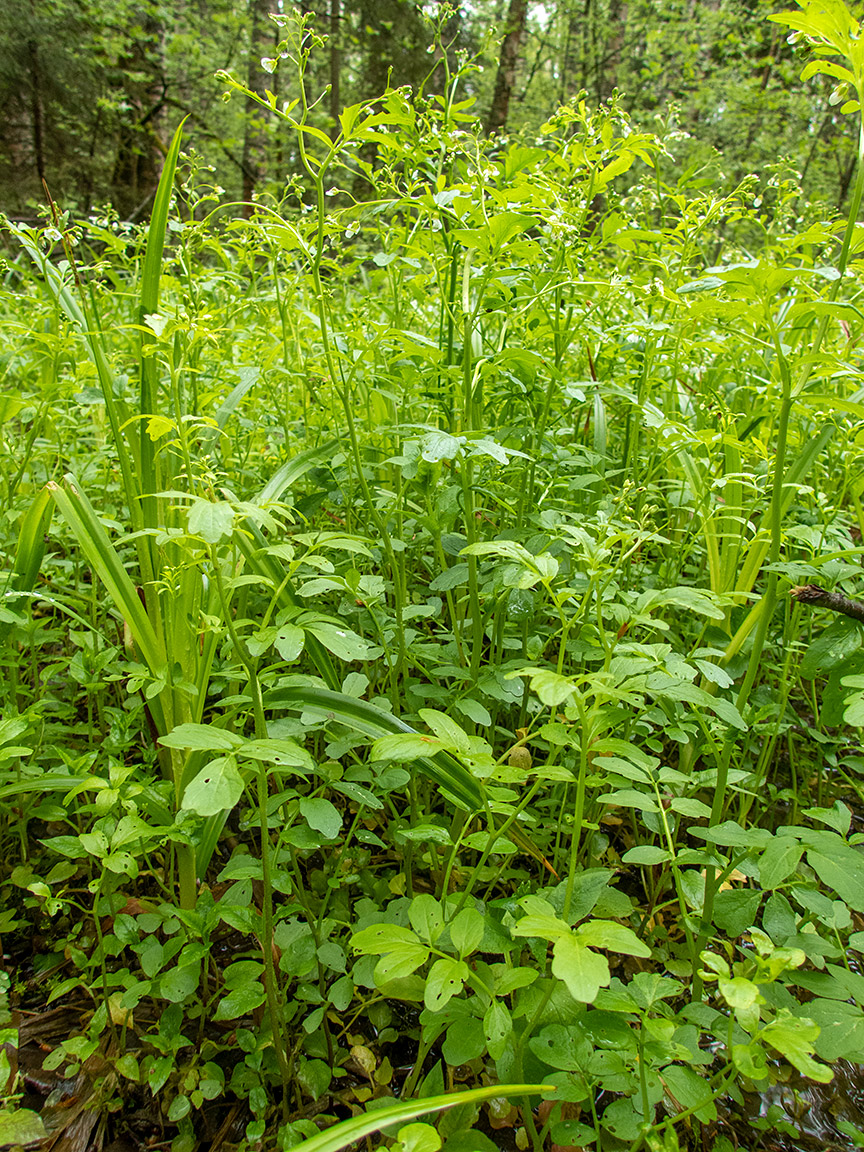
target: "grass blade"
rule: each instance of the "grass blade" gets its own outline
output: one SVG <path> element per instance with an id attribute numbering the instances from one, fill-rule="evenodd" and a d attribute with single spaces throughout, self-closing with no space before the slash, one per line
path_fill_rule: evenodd
<path id="1" fill-rule="evenodd" d="M 128 624 L 139 653 L 153 675 L 157 675 L 165 662 L 165 654 L 135 587 L 88 499 L 81 491 L 74 476 L 66 475 L 63 486 L 52 481 L 46 486 L 58 508 L 72 530 L 88 561 L 104 585 L 115 606 Z M 157 697 L 149 702 L 159 732 L 166 731 L 162 706 Z"/>
<path id="2" fill-rule="evenodd" d="M 553 1085 L 494 1085 L 466 1091 L 402 1102 L 345 1120 L 298 1144 L 298 1152 L 337 1152 L 373 1133 L 433 1112 L 438 1112 L 459 1105 L 478 1102 L 495 1097 L 525 1096 L 531 1094 L 556 1092 Z"/>
<path id="3" fill-rule="evenodd" d="M 138 321 L 142 328 L 141 339 L 141 365 L 139 415 L 139 435 L 140 481 L 141 491 L 147 498 L 142 501 L 143 521 L 147 527 L 155 527 L 156 501 L 152 494 L 157 491 L 156 461 L 156 445 L 148 433 L 146 417 L 158 414 L 158 373 L 155 352 L 156 337 L 146 330 L 146 316 L 158 313 L 160 280 L 167 222 L 185 118 L 175 132 L 167 153 L 154 200 L 143 264 Z"/>
<path id="4" fill-rule="evenodd" d="M 20 242 L 38 268 L 57 304 L 85 341 L 96 371 L 119 460 L 131 520 L 135 530 L 141 527 L 141 511 L 132 494 L 136 491 L 133 479 L 134 472 L 122 431 L 126 416 L 125 408 L 114 395 L 114 382 L 102 336 L 101 330 L 91 324 L 84 307 L 75 297 L 60 273 L 42 251 L 32 236 L 19 227 L 15 233 Z"/>
<path id="5" fill-rule="evenodd" d="M 354 730 L 375 738 L 394 733 L 411 733 L 416 730 L 403 721 L 369 703 L 341 693 L 310 686 L 280 688 L 268 694 L 264 702 L 267 708 L 285 708 L 336 721 Z M 486 809 L 486 797 L 482 786 L 459 761 L 447 752 L 438 752 L 434 756 L 418 758 L 415 764 L 431 779 L 459 806 L 472 812 Z"/>
<path id="6" fill-rule="evenodd" d="M 318 447 L 306 450 L 295 455 L 277 470 L 256 498 L 255 504 L 262 505 L 279 500 L 286 490 L 317 464 L 326 459 L 338 445 L 338 440 L 332 439 Z"/>
<path id="7" fill-rule="evenodd" d="M 253 521 L 245 520 L 241 530 L 234 533 L 234 540 L 246 563 L 247 568 L 267 582 L 277 595 L 278 602 L 283 607 L 299 607 L 303 604 L 296 596 L 286 578 L 285 572 L 278 559 L 267 552 L 267 540 Z M 308 631 L 305 635 L 304 649 L 312 661 L 317 672 L 332 691 L 338 691 L 341 681 L 328 651 L 316 637 Z"/>
<path id="8" fill-rule="evenodd" d="M 36 496 L 32 505 L 23 517 L 18 536 L 11 584 L 16 591 L 28 592 L 32 590 L 38 576 L 45 550 L 45 536 L 49 529 L 53 515 L 53 505 L 50 492 L 44 487 Z"/>

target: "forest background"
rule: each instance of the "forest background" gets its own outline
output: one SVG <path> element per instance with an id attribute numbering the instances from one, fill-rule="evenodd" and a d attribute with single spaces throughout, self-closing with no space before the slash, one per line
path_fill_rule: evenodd
<path id="1" fill-rule="evenodd" d="M 803 83 L 784 30 L 765 18 L 777 6 L 762 0 L 481 0 L 453 9 L 405 0 L 323 0 L 302 6 L 329 42 L 313 59 L 312 89 L 329 88 L 312 119 L 331 130 L 342 107 L 380 95 L 388 83 L 434 96 L 444 83 L 443 50 L 452 69 L 463 54 L 479 65 L 467 79 L 462 98 L 473 98 L 488 131 L 535 131 L 555 107 L 586 89 L 590 102 L 604 101 L 617 89 L 637 126 L 664 135 L 682 169 L 704 167 L 704 178 L 720 189 L 731 189 L 748 173 L 779 162 L 798 172 L 805 195 L 837 209 L 847 197 L 856 159 L 855 139 L 830 99 L 831 82 Z M 5 210 L 25 220 L 34 217 L 43 178 L 58 201 L 85 214 L 108 202 L 122 219 L 146 220 L 166 147 L 179 120 L 189 114 L 186 142 L 213 170 L 213 182 L 234 198 L 280 191 L 301 166 L 297 150 L 274 118 L 243 99 L 224 100 L 217 69 L 241 76 L 253 90 L 279 93 L 280 73 L 266 71 L 280 31 L 269 17 L 272 0 L 110 0 L 5 0 L 0 28 L 0 200 Z M 441 48 L 432 48 L 434 23 L 441 25 Z"/>

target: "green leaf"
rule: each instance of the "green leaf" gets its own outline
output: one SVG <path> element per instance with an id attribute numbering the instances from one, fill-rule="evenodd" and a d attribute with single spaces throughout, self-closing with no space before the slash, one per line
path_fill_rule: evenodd
<path id="1" fill-rule="evenodd" d="M 525 675 L 529 676 L 531 690 L 535 692 L 543 704 L 552 707 L 557 707 L 571 699 L 576 689 L 572 681 L 548 669 L 526 668 L 516 673 L 510 673 L 510 677 L 517 675 L 521 676 Z"/>
<path id="2" fill-rule="evenodd" d="M 661 1073 L 662 1080 L 667 1091 L 681 1111 L 694 1109 L 697 1118 L 703 1123 L 711 1123 L 717 1119 L 717 1111 L 712 1088 L 708 1081 L 690 1068 L 678 1065 L 668 1065 Z"/>
<path id="3" fill-rule="evenodd" d="M 671 810 L 693 819 L 710 819 L 711 811 L 710 807 L 695 798 L 679 797 L 674 797 L 670 804 Z"/>
<path id="4" fill-rule="evenodd" d="M 397 1134 L 398 1146 L 402 1152 L 436 1152 L 441 1147 L 442 1139 L 438 1132 L 432 1125 L 424 1123 L 413 1123 L 399 1129 Z"/>
<path id="5" fill-rule="evenodd" d="M 654 814 L 660 811 L 652 795 L 632 789 L 621 789 L 598 797 L 599 802 L 613 806 L 635 808 L 641 811 Z"/>
<path id="6" fill-rule="evenodd" d="M 159 978 L 159 993 L 162 998 L 173 1003 L 181 1003 L 197 993 L 200 981 L 200 963 L 196 963 L 177 966 L 167 971 Z"/>
<path id="7" fill-rule="evenodd" d="M 413 732 L 388 735 L 376 740 L 372 747 L 371 756 L 373 760 L 401 762 L 410 762 L 431 755 L 444 747 L 441 740 L 436 737 Z"/>
<path id="8" fill-rule="evenodd" d="M 353 934 L 351 944 L 354 950 L 362 954 L 381 955 L 403 944 L 419 945 L 420 941 L 417 935 L 409 929 L 396 925 L 382 923 L 373 925 Z"/>
<path id="9" fill-rule="evenodd" d="M 454 459 L 458 454 L 464 442 L 464 437 L 456 437 L 442 431 L 434 431 L 424 436 L 421 442 L 421 457 L 425 462 L 436 463 L 446 459 Z"/>
<path id="10" fill-rule="evenodd" d="M 223 811 L 232 809 L 238 802 L 244 790 L 244 784 L 233 757 L 222 757 L 214 760 L 198 773 L 183 792 L 182 807 L 201 816 L 211 816 Z"/>
<path id="11" fill-rule="evenodd" d="M 306 773 L 315 770 L 315 762 L 310 753 L 291 740 L 285 739 L 274 740 L 262 739 L 243 742 L 237 749 L 237 755 L 259 761 L 284 767 L 296 768 Z"/>
<path id="12" fill-rule="evenodd" d="M 482 727 L 489 727 L 491 724 L 491 716 L 487 708 L 477 701 L 470 697 L 466 697 L 461 699 L 454 701 L 454 706 L 473 723 Z"/>
<path id="13" fill-rule="evenodd" d="M 777 836 L 767 847 L 759 859 L 759 875 L 761 884 L 765 890 L 774 890 L 796 870 L 803 851 L 803 844 L 793 836 Z"/>
<path id="14" fill-rule="evenodd" d="M 842 841 L 839 837 L 834 837 L 836 845 L 830 857 L 821 852 L 810 849 L 807 853 L 807 860 L 822 882 L 834 890 L 840 898 L 857 911 L 864 911 L 864 857 Z"/>
<path id="15" fill-rule="evenodd" d="M 646 958 L 651 957 L 651 951 L 637 936 L 631 929 L 614 921 L 600 920 L 592 920 L 576 928 L 576 937 L 585 944 L 606 949 L 617 953 Z"/>
<path id="16" fill-rule="evenodd" d="M 506 1006 L 500 1000 L 492 999 L 484 1015 L 483 1023 L 487 1049 L 491 1058 L 496 1061 L 501 1058 L 506 1049 L 513 1031 L 513 1025 L 511 1015 Z"/>
<path id="17" fill-rule="evenodd" d="M 212 502 L 198 498 L 191 506 L 188 513 L 188 527 L 190 534 L 198 536 L 210 544 L 216 544 L 233 533 L 234 511 L 231 505 L 224 501 Z"/>
<path id="18" fill-rule="evenodd" d="M 452 943 L 459 953 L 461 958 L 471 954 L 479 947 L 484 935 L 484 918 L 474 907 L 465 907 L 448 925 Z"/>
<path id="19" fill-rule="evenodd" d="M 302 626 L 306 632 L 310 633 L 322 643 L 324 647 L 340 659 L 348 661 L 373 659 L 382 654 L 382 649 L 371 644 L 350 629 L 322 620 L 311 622 L 303 620 Z"/>
<path id="20" fill-rule="evenodd" d="M 167 1117 L 170 1122 L 175 1123 L 188 1115 L 191 1110 L 191 1102 L 188 1096 L 179 1093 L 171 1102 L 168 1109 Z"/>
<path id="21" fill-rule="evenodd" d="M 538 1058 L 551 1067 L 563 1071 L 577 1071 L 585 1067 L 591 1054 L 591 1046 L 582 1032 L 575 1025 L 551 1024 L 543 1028 L 539 1035 L 529 1038 L 529 1047 Z"/>
<path id="22" fill-rule="evenodd" d="M 303 651 L 305 636 L 303 629 L 287 622 L 277 628 L 273 642 L 277 652 L 286 662 L 291 663 L 295 662 Z"/>
<path id="23" fill-rule="evenodd" d="M 385 953 L 375 966 L 374 975 L 376 983 L 379 987 L 393 980 L 403 979 L 413 973 L 429 959 L 429 949 L 425 944 L 404 942 L 395 945 Z"/>
<path id="24" fill-rule="evenodd" d="M 864 1012 L 856 1005 L 841 1001 L 820 998 L 808 1002 L 803 1010 L 820 1028 L 819 1034 L 814 1043 L 816 1053 L 824 1060 L 833 1061 L 840 1059 L 849 1060 L 860 1064 L 864 1059 Z"/>
<path id="25" fill-rule="evenodd" d="M 610 971 L 605 957 L 593 951 L 584 943 L 572 935 L 560 937 L 553 946 L 552 972 L 556 977 L 564 982 L 574 999 L 586 1003 L 592 1003 L 601 987 L 607 986 L 610 980 Z"/>
<path id="26" fill-rule="evenodd" d="M 13 1107 L 9 1110 L 4 1109 L 0 1114 L 0 1147 L 21 1147 L 47 1139 L 48 1134 L 39 1115 L 28 1109 Z"/>
<path id="27" fill-rule="evenodd" d="M 448 1064 L 455 1067 L 464 1064 L 481 1056 L 487 1048 L 483 1021 L 476 1017 L 471 1016 L 457 1019 L 447 1030 L 447 1036 L 442 1047 L 442 1054 Z"/>
<path id="28" fill-rule="evenodd" d="M 161 737 L 159 742 L 165 746 L 171 748 L 225 752 L 231 752 L 237 749 L 243 742 L 241 737 L 210 725 L 187 723 L 176 726 L 166 735 Z"/>
<path id="29" fill-rule="evenodd" d="M 803 1075 L 820 1083 L 829 1083 L 833 1077 L 831 1069 L 813 1060 L 812 1056 L 819 1033 L 819 1026 L 811 1020 L 794 1016 L 786 1009 L 781 1009 L 774 1020 L 765 1025 L 759 1036 L 776 1050 Z"/>
<path id="30" fill-rule="evenodd" d="M 414 898 L 409 906 L 408 915 L 412 927 L 419 937 L 427 943 L 431 944 L 435 942 L 442 933 L 444 928 L 443 916 L 439 902 L 431 894 L 424 893 Z"/>
<path id="31" fill-rule="evenodd" d="M 338 835 L 342 827 L 342 816 L 331 802 L 323 798 L 302 798 L 299 802 L 300 812 L 311 828 L 322 833 L 327 839 L 333 839 Z"/>
<path id="32" fill-rule="evenodd" d="M 256 981 L 234 989 L 221 999 L 212 1018 L 216 1021 L 227 1020 L 233 1020 L 251 1013 L 266 1002 L 266 990 L 260 982 Z"/>
<path id="33" fill-rule="evenodd" d="M 391 1128 L 395 1125 L 429 1113 L 433 1113 L 457 1106 L 472 1105 L 497 1096 L 509 1097 L 530 1094 L 554 1094 L 554 1087 L 547 1085 L 500 1084 L 466 1091 L 427 1097 L 375 1109 L 373 1112 L 357 1116 L 332 1126 L 296 1146 L 299 1152 L 338 1152 L 371 1134 Z"/>
<path id="34" fill-rule="evenodd" d="M 835 620 L 812 642 L 802 658 L 799 671 L 803 678 L 810 679 L 837 666 L 860 648 L 862 641 L 861 626 L 855 621 L 844 617 Z"/>
<path id="35" fill-rule="evenodd" d="M 430 1012 L 440 1012 L 452 997 L 459 994 L 471 974 L 466 962 L 447 957 L 437 960 L 432 966 L 428 975 L 424 995 L 424 1005 Z"/>
<path id="36" fill-rule="evenodd" d="M 719 891 L 715 898 L 713 919 L 715 924 L 733 938 L 739 936 L 756 923 L 756 917 L 762 894 L 759 890 L 740 889 Z"/>
<path id="37" fill-rule="evenodd" d="M 470 750 L 470 741 L 463 729 L 444 713 L 431 709 L 419 709 L 420 717 L 449 750 L 467 754 Z"/>
<path id="38" fill-rule="evenodd" d="M 670 851 L 651 845 L 641 845 L 628 850 L 621 858 L 623 863 L 642 865 L 657 865 L 670 859 Z"/>

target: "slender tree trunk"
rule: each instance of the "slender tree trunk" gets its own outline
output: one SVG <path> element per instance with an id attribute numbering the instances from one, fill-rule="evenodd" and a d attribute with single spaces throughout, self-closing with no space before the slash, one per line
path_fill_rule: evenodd
<path id="1" fill-rule="evenodd" d="M 611 0 L 608 17 L 609 34 L 602 67 L 598 67 L 597 82 L 597 97 L 602 100 L 611 94 L 618 84 L 621 51 L 624 44 L 628 10 L 628 4 L 619 0 Z"/>
<path id="2" fill-rule="evenodd" d="M 340 31 L 341 12 L 340 7 L 340 0 L 330 0 L 329 15 L 329 55 L 330 77 L 330 93 L 329 97 L 330 115 L 333 122 L 333 139 L 339 134 L 339 116 L 341 112 L 340 78 L 341 62 Z"/>
<path id="3" fill-rule="evenodd" d="M 143 211 L 156 188 L 161 168 L 157 129 L 166 98 L 167 88 L 162 51 L 162 30 L 157 12 L 150 6 L 139 12 L 138 30 L 126 53 L 118 62 L 121 75 L 120 83 L 127 107 L 119 126 L 118 145 L 111 182 L 113 203 L 122 217 L 133 220 Z"/>
<path id="4" fill-rule="evenodd" d="M 252 211 L 251 202 L 257 185 L 262 177 L 264 168 L 266 137 L 264 111 L 258 104 L 250 104 L 246 113 L 242 159 L 244 215 L 248 217 Z M 261 60 L 265 53 L 264 41 L 268 24 L 269 0 L 248 0 L 249 51 L 247 61 L 247 85 L 251 90 L 261 93 L 265 88 L 272 87 L 272 77 L 261 67 Z"/>
<path id="5" fill-rule="evenodd" d="M 564 104 L 571 94 L 572 79 L 576 76 L 577 62 L 577 47 L 579 32 L 579 21 L 575 5 L 572 1 L 567 7 L 565 19 L 566 23 L 564 31 L 559 68 L 560 72 L 560 83 L 558 97 L 560 103 Z"/>
<path id="6" fill-rule="evenodd" d="M 501 47 L 493 97 L 487 120 L 486 129 L 488 134 L 502 131 L 506 126 L 527 19 L 527 0 L 510 0 L 507 14 L 505 32 Z"/>
<path id="7" fill-rule="evenodd" d="M 36 169 L 40 184 L 44 183 L 46 178 L 41 90 L 38 50 L 35 40 L 29 40 L 28 45 L 30 81 L 30 104 L 33 148 Z"/>

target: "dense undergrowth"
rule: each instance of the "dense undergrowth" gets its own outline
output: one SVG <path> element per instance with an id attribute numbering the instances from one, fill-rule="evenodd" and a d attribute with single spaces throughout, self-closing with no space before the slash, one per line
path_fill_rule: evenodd
<path id="1" fill-rule="evenodd" d="M 665 140 L 635 130 L 615 100 L 595 110 L 582 98 L 558 110 L 534 142 L 483 140 L 452 79 L 447 100 L 416 103 L 402 90 L 346 111 L 335 139 L 312 126 L 302 74 L 315 37 L 286 18 L 283 69 L 293 69 L 298 102 L 278 108 L 308 173 L 281 205 L 223 206 L 173 144 L 146 233 L 111 220 L 51 218 L 40 232 L 12 227 L 3 285 L 0 487 L 6 579 L 1 615 L 0 803 L 7 1032 L 0 1142 L 61 1148 L 232 1145 L 335 1149 L 386 1125 L 400 1152 L 487 1152 L 494 1148 L 768 1145 L 799 1127 L 794 1101 L 864 1057 L 861 606 L 819 590 L 856 594 L 863 532 L 860 231 L 802 206 L 792 174 L 766 173 L 719 200 L 698 173 L 675 171 Z M 840 3 L 807 4 L 781 21 L 805 34 L 857 118 L 861 54 L 857 26 Z M 835 1099 L 830 1140 L 864 1142 L 852 1104 Z M 353 1129 L 315 1133 L 354 1114 Z"/>

